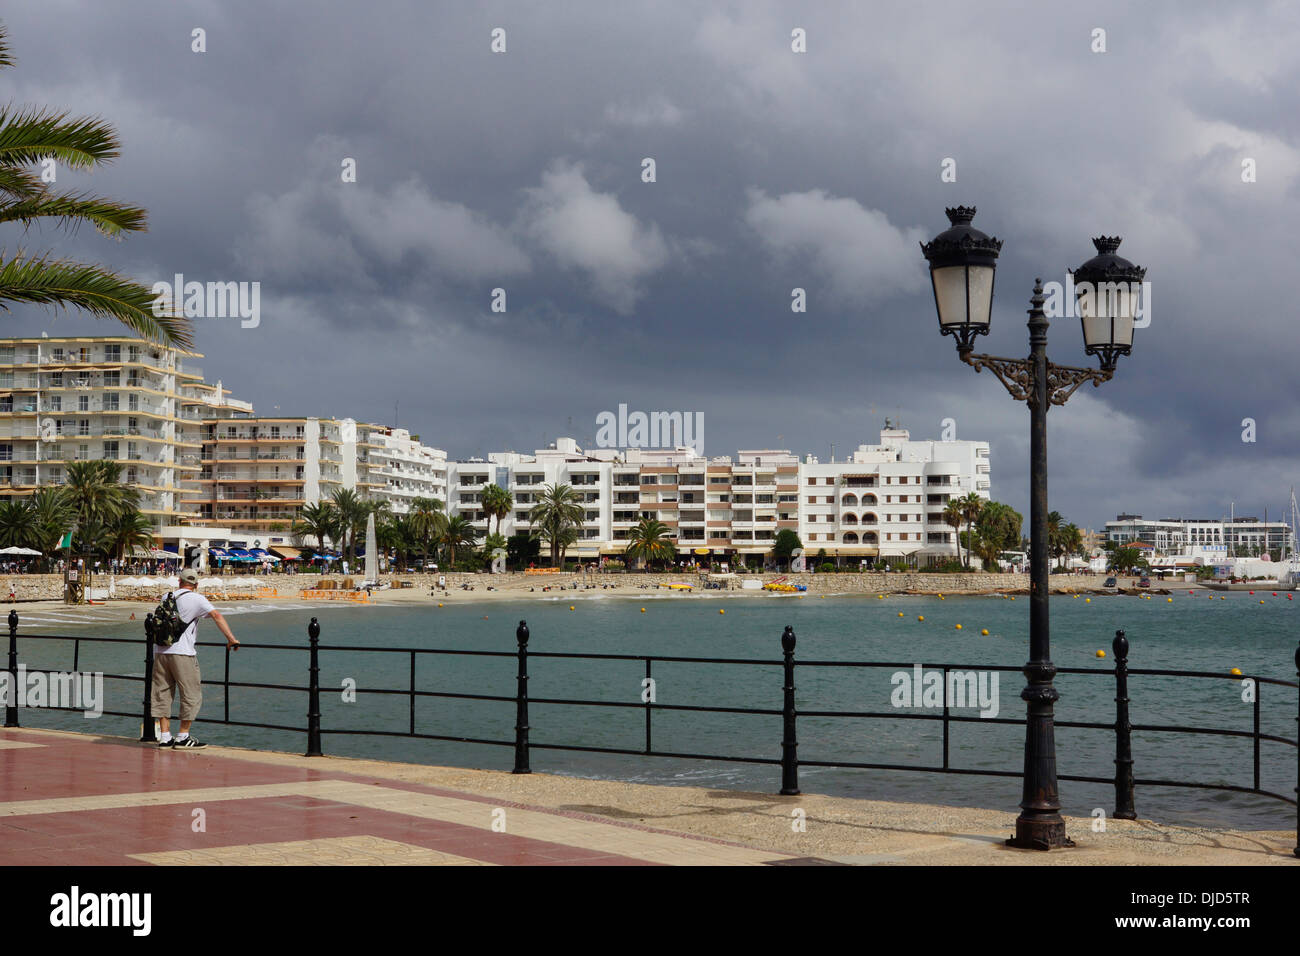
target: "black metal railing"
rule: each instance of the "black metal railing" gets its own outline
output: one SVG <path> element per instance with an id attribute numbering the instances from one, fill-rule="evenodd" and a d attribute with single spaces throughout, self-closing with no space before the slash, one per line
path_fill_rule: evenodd
<path id="1" fill-rule="evenodd" d="M 523 620 L 517 625 L 515 651 L 340 645 L 320 646 L 320 624 L 313 616 L 308 627 L 308 686 L 230 680 L 230 647 L 205 641 L 197 646 L 226 648 L 222 679 L 205 679 L 202 683 L 223 687 L 223 714 L 220 721 L 205 715 L 204 721 L 239 727 L 306 733 L 306 756 L 322 756 L 322 735 L 386 736 L 514 748 L 514 774 L 529 774 L 531 751 L 547 750 L 775 765 L 781 766 L 781 795 L 799 795 L 798 768 L 809 767 L 943 773 L 1010 778 L 1023 777 L 1022 771 L 953 766 L 950 757 L 951 725 L 962 723 L 1025 725 L 1025 719 L 953 714 L 947 691 L 951 671 L 1023 672 L 1019 666 L 867 661 L 795 660 L 795 632 L 788 625 L 781 636 L 782 660 L 528 651 L 529 629 Z M 1056 720 L 1056 727 L 1113 732 L 1115 740 L 1114 776 L 1058 774 L 1060 780 L 1115 786 L 1114 817 L 1135 820 L 1135 787 L 1193 788 L 1255 795 L 1297 806 L 1297 854 L 1300 858 L 1300 804 L 1295 797 L 1264 788 L 1261 783 L 1261 742 L 1268 742 L 1296 749 L 1297 798 L 1300 794 L 1300 741 L 1261 731 L 1263 686 L 1300 690 L 1300 647 L 1294 652 L 1298 681 L 1224 672 L 1129 668 L 1126 633 L 1120 630 L 1113 639 L 1114 669 L 1058 667 L 1057 673 L 1115 680 L 1115 722 Z M 782 707 L 768 708 L 657 703 L 651 692 L 638 701 L 531 697 L 528 688 L 529 658 L 583 661 L 642 661 L 647 686 L 652 686 L 654 664 L 670 663 L 782 668 Z M 406 688 L 364 688 L 364 693 L 408 697 L 408 719 L 404 730 L 321 726 L 320 653 L 404 654 L 409 657 L 409 680 Z M 797 710 L 795 700 L 795 667 L 942 671 L 943 705 L 940 713 L 917 713 L 913 711 Z M 942 757 L 939 765 L 799 758 L 796 727 L 799 717 L 939 721 L 942 725 Z M 1129 676 L 1251 681 L 1253 693 L 1252 730 L 1129 722 Z M 1133 732 L 1182 734 L 1245 738 L 1252 740 L 1252 782 L 1247 785 L 1134 776 Z M 780 757 L 657 750 L 653 743 L 653 715 L 656 711 L 756 715 L 783 718 Z M 643 710 L 645 748 L 530 741 L 529 704 Z M 514 704 L 516 715 L 514 738 L 507 740 L 422 732 L 416 730 L 416 701 L 424 697 Z M 517 659 L 514 694 L 494 694 L 418 689 L 415 664 L 420 655 Z M 298 692 L 308 694 L 306 727 L 230 719 L 230 690 L 234 688 Z M 134 712 L 103 710 L 104 715 L 142 719 L 142 741 L 155 741 L 151 688 L 154 651 L 152 615 L 146 616 L 144 674 L 103 674 L 104 679 L 143 683 L 142 708 Z M 79 670 L 81 642 L 139 645 L 139 639 L 70 635 L 23 635 L 23 639 L 73 641 L 73 672 Z M 12 610 L 8 617 L 10 687 L 17 688 L 18 656 L 18 614 Z M 240 643 L 240 650 L 304 651 L 303 645 Z M 7 701 L 5 727 L 19 727 L 16 700 Z M 1300 737 L 1300 697 L 1297 693 L 1297 724 Z M 51 710 L 75 711 L 71 707 L 47 707 Z"/>

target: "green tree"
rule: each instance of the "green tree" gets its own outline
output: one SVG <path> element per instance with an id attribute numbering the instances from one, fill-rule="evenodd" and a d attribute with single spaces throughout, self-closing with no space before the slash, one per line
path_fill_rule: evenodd
<path id="1" fill-rule="evenodd" d="M 787 528 L 779 531 L 774 539 L 773 554 L 777 560 L 789 562 L 793 551 L 804 547 L 796 531 Z"/>
<path id="2" fill-rule="evenodd" d="M 454 567 L 456 559 L 456 548 L 461 547 L 473 547 L 477 539 L 477 533 L 469 519 L 461 516 L 453 516 L 439 522 L 440 527 L 436 531 L 436 543 L 446 548 L 448 553 L 448 564 Z"/>
<path id="3" fill-rule="evenodd" d="M 39 487 L 27 502 L 33 516 L 33 538 L 31 546 L 44 552 L 47 568 L 52 562 L 59 543 L 74 521 L 74 514 L 64 487 Z"/>
<path id="4" fill-rule="evenodd" d="M 137 511 L 133 510 L 121 514 L 107 525 L 111 554 L 120 559 L 125 559 L 134 548 L 149 549 L 153 543 L 153 522 L 145 515 Z"/>
<path id="5" fill-rule="evenodd" d="M 323 553 L 327 552 L 326 538 L 337 539 L 337 516 L 330 502 L 322 502 L 303 506 L 293 524 L 293 533 L 300 544 L 304 538 L 315 538 L 317 542 L 317 551 Z"/>
<path id="6" fill-rule="evenodd" d="M 1111 555 L 1111 567 L 1116 571 L 1122 573 L 1130 572 L 1141 565 L 1145 560 L 1140 550 L 1134 547 L 1122 546 L 1114 550 Z"/>
<path id="7" fill-rule="evenodd" d="M 676 548 L 669 536 L 669 529 L 656 519 L 642 518 L 636 527 L 630 531 L 627 545 L 624 552 L 628 558 L 640 560 L 652 564 L 661 564 L 674 558 L 676 553 Z"/>
<path id="8" fill-rule="evenodd" d="M 969 570 L 970 558 L 969 545 L 973 524 L 980 514 L 986 501 L 975 492 L 971 492 L 960 500 L 961 514 L 966 523 L 966 533 L 968 545 L 965 564 Z"/>
<path id="9" fill-rule="evenodd" d="M 341 536 L 340 540 L 344 558 L 351 562 L 355 560 L 356 539 L 359 532 L 363 534 L 369 512 L 366 502 L 362 501 L 352 489 L 340 488 L 333 492 L 330 499 L 336 519 L 336 527 Z"/>
<path id="10" fill-rule="evenodd" d="M 540 550 L 540 544 L 537 537 L 527 532 L 518 532 L 509 538 L 507 542 L 508 562 L 517 569 L 522 569 L 531 564 L 535 564 L 539 556 Z"/>
<path id="11" fill-rule="evenodd" d="M 958 559 L 962 561 L 962 545 L 960 531 L 960 527 L 964 519 L 961 499 L 953 499 L 946 504 L 942 514 L 944 522 L 957 532 Z"/>
<path id="12" fill-rule="evenodd" d="M 558 565 L 562 551 L 576 540 L 576 533 L 585 517 L 584 511 L 579 494 L 568 484 L 545 486 L 529 514 L 534 536 L 549 543 L 552 566 Z M 572 538 L 567 532 L 574 531 Z"/>
<path id="13" fill-rule="evenodd" d="M 1020 543 L 1021 535 L 1022 516 L 1007 504 L 994 501 L 987 501 L 977 520 L 977 530 L 979 538 L 996 543 L 1000 551 L 1015 551 Z"/>
<path id="14" fill-rule="evenodd" d="M 481 494 L 481 505 L 490 522 L 492 518 L 496 518 L 496 531 L 500 531 L 501 521 L 509 515 L 514 506 L 513 496 L 510 492 L 494 483 L 485 487 Z"/>
<path id="15" fill-rule="evenodd" d="M 36 542 L 36 525 L 34 512 L 26 500 L 10 500 L 0 502 L 0 547 L 33 547 Z"/>
<path id="16" fill-rule="evenodd" d="M 30 227 L 34 222 L 51 221 L 55 227 L 73 229 L 87 222 L 109 238 L 146 230 L 147 215 L 144 209 L 85 193 L 55 190 L 30 168 L 48 158 L 73 170 L 91 170 L 109 163 L 120 154 L 120 143 L 113 128 L 98 118 L 70 118 L 68 113 L 44 108 L 0 105 L 0 221 Z M 0 251 L 0 309 L 7 309 L 7 301 L 77 308 L 98 317 L 115 319 L 140 336 L 168 345 L 187 347 L 192 344 L 190 324 L 173 309 L 161 316 L 153 310 L 157 296 L 148 287 L 97 265 L 53 257 L 50 252 L 31 254 L 18 247 L 11 257 Z M 6 29 L 0 25 L 0 68 L 13 66 Z"/>

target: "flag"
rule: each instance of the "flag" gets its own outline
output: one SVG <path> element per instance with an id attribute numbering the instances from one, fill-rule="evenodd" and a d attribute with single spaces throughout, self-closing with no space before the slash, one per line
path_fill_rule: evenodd
<path id="1" fill-rule="evenodd" d="M 73 533 L 69 530 L 61 539 L 58 545 L 58 548 L 71 548 Z"/>

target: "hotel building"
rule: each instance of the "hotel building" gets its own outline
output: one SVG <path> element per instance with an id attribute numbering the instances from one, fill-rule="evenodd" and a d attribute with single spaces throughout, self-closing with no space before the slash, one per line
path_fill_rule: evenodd
<path id="1" fill-rule="evenodd" d="M 1199 556 L 1208 559 L 1221 559 L 1237 556 L 1239 551 L 1252 555 L 1294 548 L 1292 529 L 1287 521 L 1263 521 L 1256 517 L 1236 517 L 1229 519 L 1199 519 L 1172 518 L 1150 520 L 1136 514 L 1119 514 L 1115 520 L 1106 522 L 1105 533 L 1107 539 L 1118 544 L 1138 542 L 1151 547 L 1157 554 Z"/>
<path id="2" fill-rule="evenodd" d="M 798 532 L 808 558 L 823 550 L 830 560 L 849 561 L 906 558 L 923 565 L 957 557 L 956 532 L 942 521 L 942 510 L 949 500 L 973 492 L 987 499 L 990 485 L 988 443 L 912 441 L 906 429 L 885 428 L 877 445 L 861 445 L 846 461 L 822 463 L 811 457 L 803 462 L 786 450 L 741 450 L 733 457 L 702 457 L 690 448 L 584 452 L 573 439 L 561 438 L 552 447 L 527 455 L 510 452 L 490 455 L 488 459 L 447 463 L 448 512 L 469 518 L 482 536 L 490 529 L 481 507 L 482 490 L 492 482 L 512 492 L 516 505 L 499 527 L 505 536 L 531 530 L 530 511 L 544 485 L 569 484 L 581 494 L 586 513 L 577 543 L 566 551 L 569 556 L 587 558 L 622 553 L 630 532 L 645 517 L 664 523 L 679 550 L 717 557 L 758 557 L 770 552 L 780 529 Z"/>
<path id="3" fill-rule="evenodd" d="M 139 490 L 141 510 L 160 524 L 174 522 L 189 511 L 184 497 L 187 478 L 200 471 L 198 425 L 205 416 L 242 405 L 226 397 L 224 390 L 203 386 L 198 353 L 158 346 L 142 338 L 124 337 L 13 338 L 0 341 L 0 497 L 10 498 L 31 495 L 39 486 L 64 484 L 67 464 L 75 461 L 112 460 L 122 464 L 124 482 Z"/>

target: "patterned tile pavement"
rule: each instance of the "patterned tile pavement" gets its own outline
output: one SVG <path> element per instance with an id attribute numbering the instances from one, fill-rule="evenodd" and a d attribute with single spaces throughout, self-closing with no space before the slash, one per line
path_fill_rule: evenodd
<path id="1" fill-rule="evenodd" d="M 653 865 L 760 865 L 791 859 L 787 855 L 717 840 L 395 780 L 242 759 L 230 751 L 173 752 L 124 740 L 18 729 L 0 729 L 0 865 Z"/>

